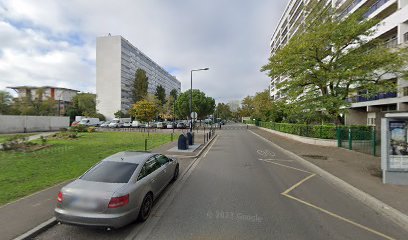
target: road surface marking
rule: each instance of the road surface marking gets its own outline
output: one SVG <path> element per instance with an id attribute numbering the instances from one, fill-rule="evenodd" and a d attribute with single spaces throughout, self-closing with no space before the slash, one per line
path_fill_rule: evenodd
<path id="1" fill-rule="evenodd" d="M 280 194 L 286 195 L 293 190 L 308 180 L 313 177 L 317 175 L 316 174 L 312 174 L 307 177 L 303 179 L 288 189 L 286 190 L 282 193 Z"/>
<path id="2" fill-rule="evenodd" d="M 266 161 L 279 161 L 288 162 L 292 162 L 295 160 L 283 159 L 259 159 L 257 160 Z"/>
<path id="3" fill-rule="evenodd" d="M 177 184 L 171 185 L 168 191 L 163 194 L 155 205 L 154 209 L 151 213 L 151 217 L 145 222 L 139 225 L 136 225 L 134 229 L 129 233 L 125 240 L 131 240 L 138 239 L 140 240 L 147 239 L 161 218 L 168 209 L 183 186 L 200 162 L 211 149 L 214 144 L 218 138 L 218 134 L 211 144 L 203 155 L 197 158 L 190 163 L 184 171 L 182 175 L 176 181 Z"/>
<path id="4" fill-rule="evenodd" d="M 315 176 L 316 176 L 316 174 L 311 172 L 293 167 L 278 163 L 261 159 L 257 159 L 259 160 L 273 164 L 292 169 L 302 172 L 309 173 L 310 175 L 301 180 L 280 194 L 288 198 L 296 201 L 310 207 L 327 214 L 333 217 L 346 222 L 360 228 L 379 236 L 390 240 L 394 240 L 396 239 L 389 236 L 370 228 L 355 222 L 351 220 L 341 216 L 322 208 L 295 197 L 291 195 L 289 195 L 289 192 L 293 191 L 293 190 L 301 185 L 308 180 Z M 270 142 L 270 141 L 259 135 L 251 131 L 251 133 L 252 133 L 265 141 Z"/>
<path id="5" fill-rule="evenodd" d="M 314 174 L 310 172 L 305 170 L 289 166 L 275 162 L 263 160 L 264 159 L 259 159 L 257 160 L 263 161 L 268 163 L 277 165 L 288 168 L 293 169 L 298 171 L 307 173 L 312 174 Z"/>
<path id="6" fill-rule="evenodd" d="M 382 233 L 372 229 L 360 224 L 346 218 L 340 216 L 336 214 L 324 209 L 302 200 L 285 193 L 280 193 L 284 196 L 299 202 L 315 209 L 325 213 L 333 217 L 351 224 L 355 226 L 360 228 L 377 235 L 386 239 L 392 240 L 396 240 L 395 239 Z"/>

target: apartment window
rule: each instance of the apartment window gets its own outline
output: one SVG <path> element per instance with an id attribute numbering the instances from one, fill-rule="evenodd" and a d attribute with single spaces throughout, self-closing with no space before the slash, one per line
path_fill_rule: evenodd
<path id="1" fill-rule="evenodd" d="M 408 87 L 403 87 L 403 96 L 408 96 Z"/>
<path id="2" fill-rule="evenodd" d="M 375 126 L 375 122 L 376 118 L 372 118 L 371 117 L 367 118 L 367 125 L 370 126 Z"/>
<path id="3" fill-rule="evenodd" d="M 403 38 L 403 42 L 405 42 L 403 43 L 408 42 L 408 32 L 404 33 Z"/>

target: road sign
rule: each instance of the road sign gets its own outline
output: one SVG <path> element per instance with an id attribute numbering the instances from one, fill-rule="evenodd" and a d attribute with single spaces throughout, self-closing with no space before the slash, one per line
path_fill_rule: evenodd
<path id="1" fill-rule="evenodd" d="M 191 118 L 194 119 L 198 118 L 197 117 L 197 113 L 196 112 L 192 112 L 191 114 Z"/>

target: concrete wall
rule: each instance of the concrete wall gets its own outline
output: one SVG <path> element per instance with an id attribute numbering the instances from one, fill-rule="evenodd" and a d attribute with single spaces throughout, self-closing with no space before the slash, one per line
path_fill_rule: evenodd
<path id="1" fill-rule="evenodd" d="M 0 115 L 0 133 L 20 133 L 27 132 L 50 131 L 55 131 L 61 128 L 65 128 L 69 127 L 69 117 L 40 116 L 26 116 L 4 115 Z"/>

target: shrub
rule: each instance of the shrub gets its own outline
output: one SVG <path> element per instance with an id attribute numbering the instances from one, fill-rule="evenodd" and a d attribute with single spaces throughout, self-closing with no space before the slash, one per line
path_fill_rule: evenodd
<path id="1" fill-rule="evenodd" d="M 40 137 L 41 143 L 43 146 L 46 145 L 47 141 L 47 138 L 43 136 Z"/>
<path id="2" fill-rule="evenodd" d="M 71 132 L 86 132 L 88 131 L 88 127 L 84 125 L 75 125 L 77 126 L 70 127 L 69 130 Z"/>
<path id="3" fill-rule="evenodd" d="M 337 129 L 340 129 L 342 136 L 345 135 L 344 133 L 351 129 L 353 135 L 353 139 L 357 140 L 370 139 L 372 127 L 368 126 L 360 126 L 356 125 L 350 126 L 323 125 L 316 125 L 296 124 L 284 123 L 264 122 L 260 122 L 259 126 L 282 132 L 296 135 L 315 138 L 326 139 L 337 139 Z"/>
<path id="4" fill-rule="evenodd" d="M 74 139 L 78 138 L 78 133 L 76 132 L 61 132 L 54 134 L 53 137 L 63 139 Z"/>
<path id="5" fill-rule="evenodd" d="M 66 128 L 60 128 L 59 131 L 61 132 L 65 132 L 69 130 Z"/>
<path id="6" fill-rule="evenodd" d="M 92 133 L 96 131 L 96 127 L 88 127 L 87 131 L 90 133 Z"/>

